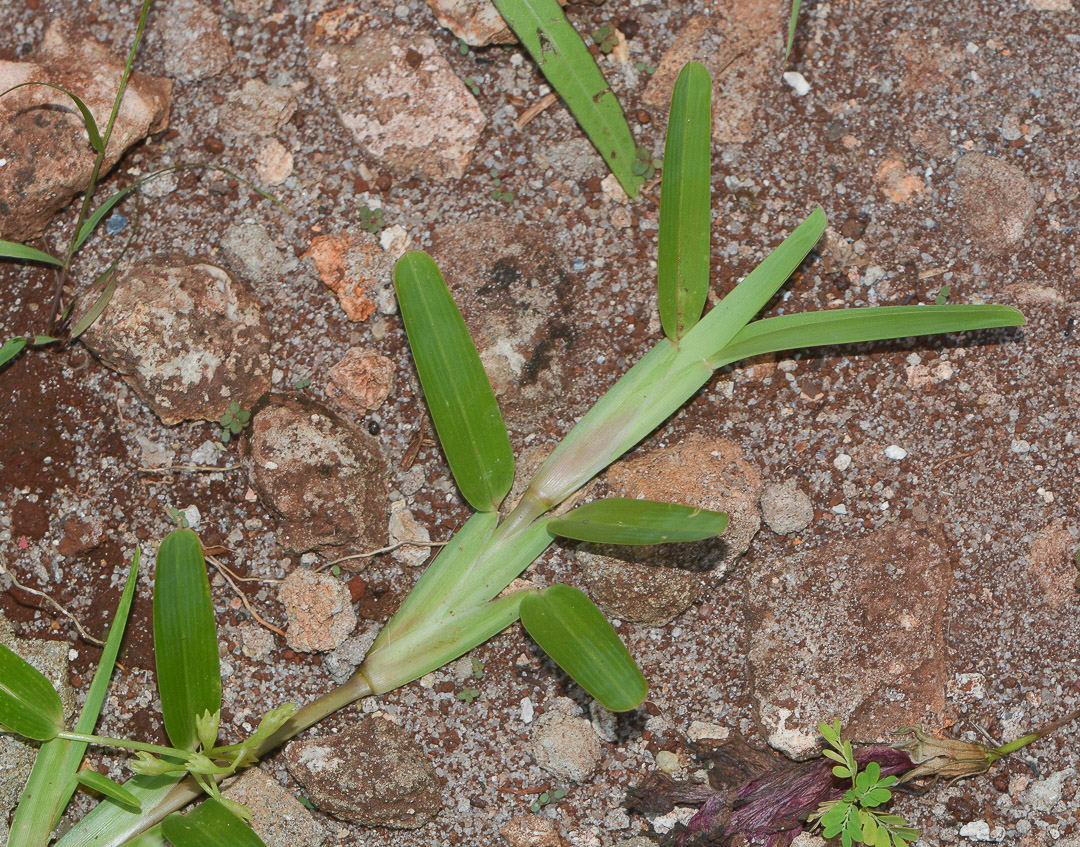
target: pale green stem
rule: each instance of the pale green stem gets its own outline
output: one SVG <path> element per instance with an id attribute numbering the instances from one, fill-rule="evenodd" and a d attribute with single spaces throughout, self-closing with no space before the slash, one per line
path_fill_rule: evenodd
<path id="1" fill-rule="evenodd" d="M 67 740 L 102 746 L 141 751 L 188 761 L 194 757 L 192 753 L 175 748 L 123 739 L 66 731 L 60 731 L 56 737 Z"/>
<path id="2" fill-rule="evenodd" d="M 1062 726 L 1080 717 L 1080 710 L 1077 710 L 1056 721 L 1050 723 L 1036 731 L 1032 732 L 988 752 L 987 757 L 988 763 L 992 763 L 1055 731 Z"/>

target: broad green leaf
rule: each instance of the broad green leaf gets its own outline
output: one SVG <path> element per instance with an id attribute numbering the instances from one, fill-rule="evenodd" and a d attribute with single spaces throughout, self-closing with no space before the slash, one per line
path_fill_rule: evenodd
<path id="1" fill-rule="evenodd" d="M 696 541 L 716 536 L 723 532 L 728 520 L 727 514 L 672 503 L 622 498 L 610 498 L 591 502 L 576 508 L 561 518 L 548 521 L 548 528 L 553 534 L 572 539 L 596 543 L 631 545 L 646 545 Z"/>
<path id="2" fill-rule="evenodd" d="M 801 0 L 792 0 L 792 6 L 789 20 L 788 31 L 784 60 L 785 64 L 788 61 L 794 41 L 799 12 L 801 4 Z"/>
<path id="3" fill-rule="evenodd" d="M 12 87 L 1 93 L 0 97 L 19 88 L 35 85 L 49 87 L 66 95 L 74 102 L 82 117 L 91 145 L 95 152 L 100 154 L 104 152 L 104 143 L 99 131 L 95 120 L 91 112 L 82 100 L 72 92 L 56 84 L 46 82 L 30 81 Z"/>
<path id="4" fill-rule="evenodd" d="M 754 322 L 739 332 L 731 342 L 709 359 L 711 365 L 718 367 L 760 354 L 820 346 L 846 344 L 970 330 L 1018 326 L 1025 324 L 1024 316 L 1014 307 L 991 305 L 928 305 L 924 306 L 896 306 L 830 310 L 777 316 Z"/>
<path id="5" fill-rule="evenodd" d="M 823 211 L 818 207 L 774 250 L 685 336 L 680 347 L 689 354 L 708 361 L 727 345 L 764 307 L 797 268 L 821 237 L 827 222 Z"/>
<path id="6" fill-rule="evenodd" d="M 17 336 L 6 341 L 0 349 L 0 366 L 2 366 L 14 358 L 25 349 L 27 343 L 25 338 L 21 336 Z"/>
<path id="7" fill-rule="evenodd" d="M 658 304 L 665 335 L 676 343 L 698 322 L 705 304 L 709 285 L 710 253 L 710 186 L 711 80 L 705 66 L 691 61 L 680 72 L 673 91 L 665 148 L 659 222 L 658 275 Z"/>
<path id="8" fill-rule="evenodd" d="M 46 741 L 55 737 L 64 727 L 63 709 L 59 695 L 47 678 L 20 656 L 4 645 L 0 643 L 0 724 L 28 739 Z"/>
<path id="9" fill-rule="evenodd" d="M 124 847 L 166 847 L 166 843 L 159 825 L 138 835 L 124 843 Z"/>
<path id="10" fill-rule="evenodd" d="M 165 837 L 176 847 L 265 847 L 263 842 L 250 826 L 234 814 L 219 800 L 210 798 L 186 815 L 172 814 L 163 821 L 162 828 Z"/>
<path id="11" fill-rule="evenodd" d="M 31 247 L 15 242 L 0 240 L 0 258 L 9 258 L 19 260 L 41 262 L 57 266 L 63 266 L 63 261 L 49 254 Z"/>
<path id="12" fill-rule="evenodd" d="M 619 103 L 581 37 L 568 21 L 557 0 L 492 0 L 499 12 L 537 63 L 551 85 L 566 104 L 630 197 L 636 197 L 644 179 L 632 171 L 637 157 L 636 144 Z"/>
<path id="13" fill-rule="evenodd" d="M 495 511 L 513 483 L 514 463 L 508 436 L 495 396 L 468 331 L 438 268 L 426 253 L 413 251 L 408 253 L 396 263 L 394 281 L 410 345 L 427 403 L 446 457 L 458 486 L 466 500 L 478 511 Z"/>
<path id="14" fill-rule="evenodd" d="M 107 281 L 101 293 L 87 312 L 76 322 L 71 331 L 71 339 L 77 338 L 96 321 L 103 312 L 112 298 L 117 284 L 117 276 L 114 266 L 107 271 Z"/>
<path id="15" fill-rule="evenodd" d="M 521 622 L 529 634 L 552 659 L 594 698 L 611 711 L 626 711 L 636 708 L 649 692 L 647 683 L 625 646 L 603 614 L 583 592 L 570 586 L 553 585 L 541 592 L 530 593 L 521 601 Z"/>
<path id="16" fill-rule="evenodd" d="M 203 553 L 198 536 L 191 529 L 178 529 L 171 532 L 162 542 L 158 552 L 154 591 L 154 641 L 157 678 L 165 727 L 173 746 L 185 750 L 194 750 L 199 742 L 196 717 L 208 710 L 212 715 L 221 708 L 220 666 L 214 614 Z"/>
<path id="17" fill-rule="evenodd" d="M 83 742 L 55 738 L 42 744 L 30 775 L 15 811 L 9 838 L 9 847 L 43 847 L 48 843 L 53 829 L 67 806 L 74 791 L 72 780 L 82 761 L 87 745 Z M 81 734 L 92 734 L 96 726 L 121 644 L 137 581 L 141 551 L 137 548 L 101 656 L 74 731 Z"/>
<path id="18" fill-rule="evenodd" d="M 863 843 L 870 845 L 876 844 L 878 831 L 878 827 L 875 819 L 871 814 L 861 811 L 860 815 L 862 826 L 862 835 Z"/>
<path id="19" fill-rule="evenodd" d="M 96 791 L 136 811 L 141 811 L 141 803 L 133 794 L 109 778 L 93 770 L 81 770 L 74 777 L 79 784 Z"/>

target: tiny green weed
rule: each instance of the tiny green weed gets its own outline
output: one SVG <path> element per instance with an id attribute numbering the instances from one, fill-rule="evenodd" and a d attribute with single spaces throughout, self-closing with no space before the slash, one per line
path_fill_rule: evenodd
<path id="1" fill-rule="evenodd" d="M 618 43 L 618 32 L 615 26 L 611 24 L 606 24 L 594 30 L 591 34 L 592 38 L 597 45 L 601 53 L 609 54 L 614 50 Z"/>
<path id="2" fill-rule="evenodd" d="M 840 836 L 844 847 L 859 843 L 875 847 L 905 847 L 919 838 L 919 831 L 909 826 L 902 817 L 882 813 L 876 808 L 888 802 L 893 793 L 888 789 L 899 781 L 895 775 L 880 777 L 880 764 L 872 761 L 860 772 L 850 741 L 840 739 L 841 725 L 837 719 L 832 726 L 825 723 L 819 724 L 819 730 L 831 749 L 824 749 L 823 755 L 838 763 L 832 770 L 835 777 L 851 780 L 851 786 L 840 799 L 822 804 L 809 821 L 820 824 L 825 838 Z"/>
<path id="3" fill-rule="evenodd" d="M 465 77 L 463 81 L 466 86 L 474 96 L 480 96 L 480 88 L 478 83 L 471 77 Z"/>
<path id="4" fill-rule="evenodd" d="M 371 209 L 367 206 L 363 206 L 358 211 L 358 221 L 361 228 L 373 234 L 377 232 L 385 226 L 384 213 L 382 208 Z"/>
<path id="5" fill-rule="evenodd" d="M 242 409 L 237 401 L 232 401 L 219 421 L 222 428 L 220 439 L 223 444 L 227 444 L 231 438 L 240 434 L 251 418 L 251 412 Z"/>
<path id="6" fill-rule="evenodd" d="M 530 811 L 537 813 L 544 807 L 550 803 L 561 799 L 567 795 L 566 789 L 557 789 L 551 792 L 547 791 L 542 792 L 530 805 Z"/>
<path id="7" fill-rule="evenodd" d="M 472 703 L 479 695 L 481 691 L 477 688 L 466 687 L 460 691 L 455 695 L 456 699 L 460 700 L 466 703 Z"/>

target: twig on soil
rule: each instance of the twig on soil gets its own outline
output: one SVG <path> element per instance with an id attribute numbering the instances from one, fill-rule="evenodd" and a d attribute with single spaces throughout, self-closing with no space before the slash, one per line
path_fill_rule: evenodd
<path id="1" fill-rule="evenodd" d="M 285 638 L 285 632 L 278 627 L 266 621 L 252 606 L 247 597 L 234 581 L 231 570 L 215 557 L 210 555 L 205 555 L 206 560 L 212 563 L 238 596 L 247 610 L 260 625 Z M 264 580 L 268 582 L 280 582 L 276 580 Z"/>
<path id="2" fill-rule="evenodd" d="M 440 547 L 444 546 L 449 542 L 424 542 L 416 540 L 404 540 L 388 546 L 367 552 L 349 555 L 326 563 L 314 569 L 314 572 L 320 572 L 328 568 L 346 561 L 358 559 L 369 558 L 391 552 L 405 546 L 422 547 Z"/>
<path id="3" fill-rule="evenodd" d="M 0 553 L 0 573 L 6 574 L 17 588 L 23 591 L 42 598 L 50 603 L 63 614 L 71 620 L 83 639 L 104 648 L 104 642 L 94 637 L 87 632 L 76 617 L 57 601 L 47 594 L 43 592 L 20 583 L 19 581 L 7 566 L 6 558 Z"/>
<path id="4" fill-rule="evenodd" d="M 516 788 L 511 785 L 501 785 L 497 787 L 497 791 L 503 792 L 512 793 L 518 796 L 541 794 L 550 789 L 550 783 L 545 783 L 539 786 L 528 788 Z"/>
<path id="5" fill-rule="evenodd" d="M 932 470 L 936 470 L 943 465 L 951 462 L 957 460 L 973 456 L 979 452 L 981 448 L 974 448 L 974 449 L 945 458 L 936 463 L 932 466 Z"/>
<path id="6" fill-rule="evenodd" d="M 199 473 L 228 472 L 241 468 L 241 464 L 237 463 L 232 465 L 222 466 L 207 466 L 185 465 L 161 466 L 143 466 L 138 468 L 139 472 L 148 473 L 190 472 Z"/>
<path id="7" fill-rule="evenodd" d="M 516 128 L 520 131 L 529 123 L 558 100 L 558 93 L 552 92 L 543 97 L 523 112 L 515 121 Z"/>

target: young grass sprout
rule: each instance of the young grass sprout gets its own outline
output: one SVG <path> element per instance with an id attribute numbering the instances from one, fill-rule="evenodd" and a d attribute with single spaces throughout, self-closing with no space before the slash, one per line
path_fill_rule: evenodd
<path id="1" fill-rule="evenodd" d="M 515 504 L 505 503 L 515 477 L 514 457 L 499 406 L 460 313 L 435 263 L 423 252 L 409 252 L 398 261 L 393 278 L 415 364 L 443 451 L 462 496 L 475 511 L 441 551 L 385 626 L 351 680 L 301 708 L 286 705 L 267 713 L 253 735 L 238 743 L 218 745 L 221 692 L 217 642 L 203 555 L 194 532 L 177 528 L 160 545 L 155 583 L 154 626 L 159 693 L 170 748 L 92 737 L 99 701 L 81 716 L 75 734 L 66 731 L 52 686 L 3 653 L 4 679 L 16 682 L 0 693 L 0 723 L 45 745 L 19 812 L 11 847 L 41 846 L 69 795 L 70 779 L 88 742 L 138 749 L 137 774 L 62 837 L 57 847 L 115 847 L 158 825 L 178 847 L 204 843 L 259 844 L 218 791 L 216 783 L 333 712 L 363 697 L 390 692 L 461 656 L 519 620 L 538 645 L 592 696 L 613 712 L 634 709 L 644 700 L 649 686 L 624 644 L 599 609 L 577 588 L 561 584 L 506 592 L 511 583 L 558 538 L 600 543 L 641 545 L 705 539 L 725 530 L 727 515 L 677 504 L 611 497 L 568 508 L 567 499 L 666 420 L 721 368 L 742 358 L 798 348 L 1020 325 L 1024 316 L 1005 306 L 886 307 L 791 314 L 753 321 L 823 235 L 826 215 L 817 208 L 718 305 L 702 317 L 709 281 L 709 75 L 700 64 L 686 66 L 676 83 L 665 151 L 660 218 L 659 307 L 665 335 L 582 418 L 545 461 Z M 550 18 L 531 24 L 533 48 L 542 55 L 556 51 L 565 35 L 551 35 Z M 22 811 L 40 802 L 42 785 L 51 791 L 45 813 Z M 176 812 L 204 794 L 213 799 L 183 817 Z M 56 743 L 66 746 L 41 766 L 47 746 Z M 126 607 L 118 611 L 110 642 L 122 627 Z M 533 4 L 500 0 L 499 7 L 525 7 Z M 859 796 L 875 798 L 880 781 Z M 111 665 L 103 661 L 98 673 L 107 680 Z"/>

